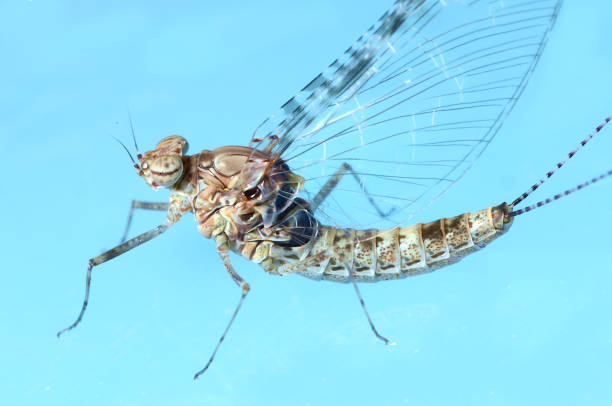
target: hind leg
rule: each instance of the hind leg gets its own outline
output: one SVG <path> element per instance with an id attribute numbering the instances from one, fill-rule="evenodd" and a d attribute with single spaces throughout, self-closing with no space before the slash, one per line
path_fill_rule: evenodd
<path id="1" fill-rule="evenodd" d="M 392 214 L 394 210 L 393 208 L 385 213 L 368 192 L 363 181 L 350 165 L 349 163 L 344 162 L 328 180 L 323 186 L 312 200 L 310 206 L 313 214 L 316 210 L 330 194 L 348 172 L 350 173 L 359 185 L 361 189 L 368 201 L 380 216 L 384 218 Z"/>

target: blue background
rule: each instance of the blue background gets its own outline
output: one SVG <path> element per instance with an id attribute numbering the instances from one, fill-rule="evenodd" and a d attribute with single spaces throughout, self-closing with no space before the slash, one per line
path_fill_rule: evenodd
<path id="1" fill-rule="evenodd" d="M 483 251 L 435 273 L 397 282 L 361 286 L 376 326 L 399 345 L 385 348 L 370 332 L 351 286 L 311 281 L 298 276 L 278 277 L 265 274 L 258 266 L 234 256 L 234 264 L 253 290 L 211 369 L 195 384 L 190 377 L 206 362 L 240 295 L 217 257 L 213 243 L 202 238 L 190 216 L 156 240 L 94 270 L 91 304 L 80 327 L 58 340 L 54 332 L 73 321 L 81 305 L 87 259 L 119 242 L 131 199 L 164 200 L 168 195 L 148 190 L 111 134 L 129 143 L 128 107 L 143 151 L 165 136 L 177 133 L 189 139 L 193 152 L 229 144 L 245 145 L 256 126 L 346 48 L 388 7 L 390 2 L 316 1 L 301 3 L 282 1 L 219 3 L 187 1 L 153 7 L 150 2 L 52 2 L 16 0 L 0 3 L 0 120 L 2 199 L 0 311 L 0 404 L 7 405 L 87 404 L 92 405 L 329 405 L 333 404 L 422 405 L 516 405 L 555 404 L 608 405 L 612 403 L 612 273 L 610 239 L 612 183 L 605 182 L 518 219 L 510 233 Z M 605 0 L 566 1 L 535 75 L 498 136 L 469 174 L 416 221 L 428 221 L 513 199 L 544 174 L 612 111 L 611 9 Z M 539 200 L 611 168 L 612 128 L 608 128 L 528 202 Z M 142 232 L 163 221 L 162 213 L 137 213 L 132 232 Z"/>

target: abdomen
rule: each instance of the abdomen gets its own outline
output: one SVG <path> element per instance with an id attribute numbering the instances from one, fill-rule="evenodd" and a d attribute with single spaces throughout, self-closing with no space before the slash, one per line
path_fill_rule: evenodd
<path id="1" fill-rule="evenodd" d="M 353 280 L 360 282 L 374 282 L 382 280 L 397 279 L 432 271 L 459 261 L 463 257 L 485 246 L 506 232 L 512 224 L 512 217 L 508 216 L 507 205 L 503 204 L 449 218 L 445 218 L 424 224 L 417 224 L 402 228 L 395 228 L 384 230 L 364 230 L 340 229 L 324 226 L 320 227 L 318 236 L 307 246 L 292 249 L 274 246 L 270 251 L 269 271 L 280 274 L 297 273 L 312 279 L 349 282 L 349 269 Z"/>

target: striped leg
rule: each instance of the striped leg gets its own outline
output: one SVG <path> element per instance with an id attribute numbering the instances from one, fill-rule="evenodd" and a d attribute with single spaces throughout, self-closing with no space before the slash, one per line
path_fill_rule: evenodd
<path id="1" fill-rule="evenodd" d="M 91 275 L 93 267 L 100 265 L 158 236 L 171 227 L 173 223 L 167 222 L 154 228 L 97 256 L 89 260 L 86 277 L 86 284 L 85 297 L 82 306 L 82 308 L 75 322 L 69 326 L 61 330 L 57 333 L 57 337 L 77 326 L 80 322 L 83 316 L 88 304 L 91 280 Z"/>
<path id="2" fill-rule="evenodd" d="M 378 205 L 368 192 L 362 180 L 348 163 L 344 162 L 328 180 L 326 183 L 312 200 L 310 207 L 313 213 L 315 212 L 318 207 L 328 196 L 338 184 L 347 172 L 351 174 L 360 186 L 364 194 L 379 216 L 386 217 L 392 214 L 395 209 L 393 208 L 385 213 Z"/>
<path id="3" fill-rule="evenodd" d="M 133 216 L 135 209 L 153 210 L 164 211 L 168 211 L 170 204 L 166 202 L 148 202 L 133 200 L 131 204 L 130 210 L 125 230 L 121 239 L 120 244 L 126 241 L 127 237 L 131 224 Z"/>

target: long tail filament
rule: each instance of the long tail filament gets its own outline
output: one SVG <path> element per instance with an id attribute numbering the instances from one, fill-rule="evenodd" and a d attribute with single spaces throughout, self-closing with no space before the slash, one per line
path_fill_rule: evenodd
<path id="1" fill-rule="evenodd" d="M 565 159 L 556 164 L 556 167 L 550 171 L 546 173 L 546 176 L 533 185 L 525 192 L 515 199 L 508 207 L 513 208 L 520 203 L 550 178 L 559 169 L 591 140 L 597 134 L 602 130 L 604 126 L 612 120 L 612 116 L 608 116 L 600 125 L 596 127 L 595 131 L 588 136 L 588 137 L 581 141 L 577 148 L 570 152 Z M 581 184 L 557 194 L 551 197 L 521 209 L 512 211 L 509 215 L 513 217 L 531 211 L 536 208 L 543 206 L 551 202 L 575 192 L 612 175 L 612 170 L 609 171 Z"/>

